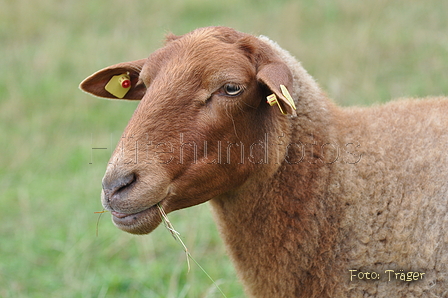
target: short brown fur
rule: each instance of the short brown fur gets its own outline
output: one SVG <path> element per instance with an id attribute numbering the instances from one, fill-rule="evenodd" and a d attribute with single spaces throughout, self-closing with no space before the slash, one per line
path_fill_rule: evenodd
<path id="1" fill-rule="evenodd" d="M 181 37 L 170 36 L 165 46 L 145 59 L 109 67 L 87 78 L 81 85 L 82 90 L 101 97 L 113 98 L 103 87 L 113 75 L 129 72 L 133 87 L 124 99 L 141 100 L 112 157 L 104 178 L 102 200 L 105 208 L 112 212 L 114 223 L 123 230 L 137 234 L 150 233 L 161 221 L 155 205 L 160 204 L 167 212 L 210 201 L 218 227 L 249 297 L 448 297 L 448 162 L 447 153 L 448 99 L 440 97 L 422 100 L 404 99 L 369 108 L 339 108 L 327 97 L 312 78 L 292 56 L 267 38 L 253 36 L 222 27 L 200 28 Z M 388 280 L 385 270 L 424 272 L 424 278 L 417 281 Z M 376 272 L 382 277 L 378 280 L 361 280 L 352 277 L 350 270 Z M 277 106 L 268 106 L 266 99 L 273 92 L 288 115 L 283 115 Z M 285 84 L 294 99 L 297 110 L 292 109 L 279 88 Z M 241 94 L 228 94 L 236 86 L 242 86 Z"/>

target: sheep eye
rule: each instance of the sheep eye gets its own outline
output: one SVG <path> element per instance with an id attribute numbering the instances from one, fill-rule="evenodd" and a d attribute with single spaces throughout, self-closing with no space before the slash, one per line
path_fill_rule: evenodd
<path id="1" fill-rule="evenodd" d="M 238 85 L 234 84 L 225 84 L 223 87 L 225 93 L 229 96 L 237 96 L 241 94 L 244 90 L 243 86 Z"/>

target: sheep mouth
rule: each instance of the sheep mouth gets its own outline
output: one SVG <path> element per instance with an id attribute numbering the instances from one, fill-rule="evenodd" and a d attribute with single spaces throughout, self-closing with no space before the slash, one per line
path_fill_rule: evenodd
<path id="1" fill-rule="evenodd" d="M 133 214 L 126 213 L 122 213 L 117 211 L 111 211 L 112 219 L 113 223 L 120 229 L 129 233 L 136 234 L 148 234 L 153 230 L 159 225 L 161 221 L 161 217 L 158 208 L 156 204 L 148 208 Z"/>
<path id="2" fill-rule="evenodd" d="M 149 208 L 139 212 L 131 214 L 116 212 L 118 211 L 112 211 L 111 213 L 116 221 L 119 221 L 123 223 L 126 223 L 130 221 L 132 222 L 133 221 L 138 220 L 138 218 L 142 216 L 142 214 L 146 212 L 150 209 L 154 207 L 155 206 L 153 206 Z"/>

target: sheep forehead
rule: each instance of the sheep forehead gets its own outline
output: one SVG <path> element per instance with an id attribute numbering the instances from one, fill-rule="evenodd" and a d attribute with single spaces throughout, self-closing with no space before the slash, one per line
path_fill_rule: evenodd
<path id="1" fill-rule="evenodd" d="M 216 34 L 212 34 L 208 31 L 195 34 L 195 31 L 189 34 L 169 43 L 164 47 L 157 51 L 149 57 L 148 62 L 145 67 L 145 71 L 152 80 L 162 72 L 165 76 L 170 76 L 173 81 L 178 80 L 189 80 L 189 82 L 198 81 L 204 88 L 216 88 L 220 84 L 226 82 L 240 83 L 244 84 L 254 75 L 255 67 L 251 63 L 246 53 L 235 44 L 235 42 L 230 42 L 220 35 Z"/>

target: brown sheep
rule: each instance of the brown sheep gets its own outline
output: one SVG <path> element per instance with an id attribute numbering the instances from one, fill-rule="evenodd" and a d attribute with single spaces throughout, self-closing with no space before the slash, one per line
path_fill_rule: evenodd
<path id="1" fill-rule="evenodd" d="M 100 97 L 141 101 L 123 134 L 122 140 L 113 154 L 103 180 L 102 204 L 111 212 L 114 224 L 124 231 L 136 234 L 148 234 L 161 223 L 157 203 L 168 212 L 210 201 L 218 226 L 248 297 L 448 297 L 448 99 L 440 97 L 421 100 L 401 100 L 368 108 L 340 108 L 328 99 L 313 79 L 290 54 L 265 37 L 256 37 L 222 27 L 200 28 L 183 36 L 169 36 L 164 47 L 142 60 L 119 64 L 103 69 L 83 81 L 80 89 Z M 265 101 L 272 93 L 278 102 L 272 106 Z M 291 103 L 281 85 L 285 86 L 295 102 Z"/>

